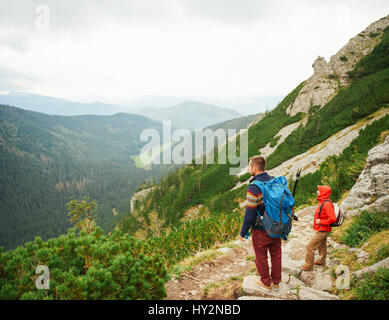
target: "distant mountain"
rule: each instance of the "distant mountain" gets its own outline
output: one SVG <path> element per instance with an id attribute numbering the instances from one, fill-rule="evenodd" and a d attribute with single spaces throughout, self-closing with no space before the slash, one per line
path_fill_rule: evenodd
<path id="1" fill-rule="evenodd" d="M 170 107 L 182 103 L 193 99 L 189 97 L 177 96 L 169 96 L 149 95 L 145 95 L 129 102 L 120 104 L 129 110 L 145 108 L 150 107 L 156 107 L 161 108 Z"/>
<path id="2" fill-rule="evenodd" d="M 172 121 L 172 126 L 180 128 L 203 128 L 218 123 L 235 118 L 242 117 L 240 113 L 234 111 L 226 108 L 221 108 L 217 106 L 194 101 L 187 101 L 178 105 L 170 107 L 163 108 L 151 107 L 134 110 L 135 113 L 141 114 L 152 119 L 159 120 L 167 119 Z"/>
<path id="3" fill-rule="evenodd" d="M 211 100 L 208 102 L 218 105 L 235 110 L 243 115 L 249 115 L 261 113 L 264 113 L 273 109 L 283 100 L 284 96 L 271 96 L 267 97 L 255 97 L 251 98 L 231 99 L 219 99 Z"/>
<path id="4" fill-rule="evenodd" d="M 0 94 L 0 104 L 16 106 L 24 109 L 54 115 L 83 115 L 87 114 L 106 115 L 111 115 L 116 113 L 125 111 L 126 109 L 120 106 L 100 102 L 86 103 L 77 102 L 69 100 L 35 94 L 22 92 L 12 92 L 8 94 Z"/>
<path id="5" fill-rule="evenodd" d="M 178 105 L 187 101 L 200 101 L 207 104 L 211 104 L 222 107 L 231 109 L 244 115 L 251 115 L 261 113 L 273 109 L 283 100 L 284 96 L 271 96 L 244 98 L 214 98 L 198 96 L 197 97 L 171 96 L 167 96 L 147 95 L 121 105 L 125 108 L 123 109 L 133 112 L 134 109 L 139 109 L 149 107 L 157 107 L 161 108 L 168 107 L 175 105 Z"/>
<path id="6" fill-rule="evenodd" d="M 71 116 L 48 115 L 8 106 L 0 105 L 0 219 L 2 223 L 0 235 L 0 245 L 8 249 L 32 240 L 38 235 L 45 239 L 65 233 L 69 226 L 65 205 L 72 196 L 79 198 L 86 196 L 96 200 L 98 204 L 97 217 L 98 224 L 106 231 L 111 230 L 118 218 L 128 211 L 129 200 L 139 183 L 152 176 L 157 179 L 165 174 L 164 167 L 155 165 L 148 171 L 137 167 L 131 158 L 139 154 L 142 146 L 139 139 L 140 133 L 144 128 L 153 128 L 161 132 L 161 123 L 140 115 L 120 113 L 110 116 L 91 115 Z M 119 212 L 118 216 L 113 216 L 113 209 Z"/>

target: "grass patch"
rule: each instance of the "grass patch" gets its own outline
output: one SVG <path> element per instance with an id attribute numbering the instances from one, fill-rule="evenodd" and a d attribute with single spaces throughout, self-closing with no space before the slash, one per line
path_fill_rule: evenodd
<path id="1" fill-rule="evenodd" d="M 192 256 L 186 258 L 178 263 L 173 267 L 172 268 L 172 272 L 176 277 L 180 277 L 183 273 L 192 271 L 194 267 L 202 263 L 210 262 L 211 261 L 218 256 L 223 255 L 223 253 L 214 248 L 212 248 L 199 253 L 199 254 Z"/>
<path id="2" fill-rule="evenodd" d="M 274 137 L 273 137 L 271 141 L 270 142 L 270 147 L 272 147 L 272 148 L 276 146 L 278 142 L 278 140 L 282 137 L 278 135 Z"/>
<path id="3" fill-rule="evenodd" d="M 360 269 L 366 266 L 365 264 L 357 262 L 356 253 L 354 252 L 348 252 L 348 249 L 337 249 L 333 251 L 330 253 L 331 258 L 336 258 L 340 260 L 342 265 L 345 265 L 349 267 L 351 271 L 355 271 Z M 333 278 L 336 278 L 336 274 L 335 277 Z M 331 276 L 333 276 L 332 273 Z"/>
<path id="4" fill-rule="evenodd" d="M 354 247 L 360 247 L 363 243 L 367 242 L 369 238 L 373 235 L 378 233 L 383 230 L 389 229 L 389 212 L 383 213 L 371 213 L 364 211 L 361 215 L 356 217 L 348 227 L 344 230 L 344 234 L 340 239 L 341 241 L 349 246 Z"/>
<path id="5" fill-rule="evenodd" d="M 341 242 L 341 237 L 345 234 L 345 230 L 347 230 L 353 221 L 356 217 L 346 217 L 342 225 L 338 227 L 334 228 L 332 228 L 330 235 L 331 238 L 337 242 Z"/>
<path id="6" fill-rule="evenodd" d="M 242 182 L 244 182 L 248 180 L 251 176 L 252 175 L 248 172 L 244 174 L 239 177 L 239 181 Z"/>
<path id="7" fill-rule="evenodd" d="M 389 230 L 384 230 L 370 237 L 366 243 L 362 247 L 363 250 L 371 254 L 370 255 L 369 265 L 376 263 L 388 257 L 389 255 Z"/>
<path id="8" fill-rule="evenodd" d="M 204 287 L 202 295 L 202 299 L 215 300 L 233 300 L 244 294 L 242 290 L 241 285 L 243 281 L 243 276 L 234 276 L 227 279 L 227 280 L 211 283 Z"/>

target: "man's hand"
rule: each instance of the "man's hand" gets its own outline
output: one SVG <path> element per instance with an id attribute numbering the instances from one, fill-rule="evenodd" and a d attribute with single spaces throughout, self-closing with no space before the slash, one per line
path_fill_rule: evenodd
<path id="1" fill-rule="evenodd" d="M 241 242 L 245 242 L 247 240 L 241 236 L 240 235 L 240 240 Z"/>
<path id="2" fill-rule="evenodd" d="M 320 219 L 316 219 L 316 224 L 320 224 Z"/>

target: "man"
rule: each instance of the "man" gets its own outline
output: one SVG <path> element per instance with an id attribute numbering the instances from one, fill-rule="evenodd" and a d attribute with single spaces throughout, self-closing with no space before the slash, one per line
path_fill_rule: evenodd
<path id="1" fill-rule="evenodd" d="M 327 248 L 327 238 L 331 230 L 331 224 L 337 221 L 332 202 L 329 198 L 331 194 L 331 188 L 328 186 L 317 186 L 317 195 L 318 195 L 317 199 L 319 202 L 318 206 L 314 214 L 314 222 L 313 229 L 315 230 L 315 234 L 312 238 L 307 245 L 306 250 L 306 254 L 305 263 L 302 268 L 303 271 L 313 271 L 313 265 L 319 265 L 324 266 L 326 262 Z M 318 259 L 314 262 L 314 254 L 317 249 L 319 253 Z M 322 208 L 319 218 L 319 213 L 321 206 Z M 324 200 L 330 200 L 326 201 L 323 205 Z"/>
<path id="2" fill-rule="evenodd" d="M 250 183 L 255 180 L 266 181 L 273 179 L 274 178 L 265 172 L 266 160 L 261 156 L 255 156 L 250 158 L 249 167 L 250 173 L 253 177 L 250 181 L 247 193 L 246 208 L 243 223 L 240 234 L 241 241 L 245 241 L 245 237 L 251 226 L 252 232 L 252 242 L 256 257 L 255 262 L 260 278 L 256 280 L 256 284 L 264 291 L 271 291 L 272 283 L 275 290 L 279 290 L 279 284 L 281 281 L 281 238 L 273 238 L 269 237 L 264 229 L 259 226 L 255 226 L 255 222 L 258 210 L 261 215 L 264 213 L 264 204 L 261 189 L 255 185 Z M 271 275 L 269 275 L 268 256 L 267 251 L 270 251 L 271 261 Z"/>

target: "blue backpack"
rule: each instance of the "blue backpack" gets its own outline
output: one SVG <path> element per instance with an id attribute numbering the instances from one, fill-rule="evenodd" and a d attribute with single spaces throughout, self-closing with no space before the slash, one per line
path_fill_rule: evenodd
<path id="1" fill-rule="evenodd" d="M 292 222 L 293 208 L 295 204 L 295 201 L 291 193 L 288 188 L 288 184 L 287 179 L 283 176 L 267 181 L 261 181 L 255 180 L 251 183 L 255 185 L 262 191 L 265 208 L 264 214 L 261 216 L 258 212 L 258 217 L 256 225 L 262 226 L 270 237 L 275 238 L 280 237 L 285 240 L 286 240 L 292 228 Z"/>

